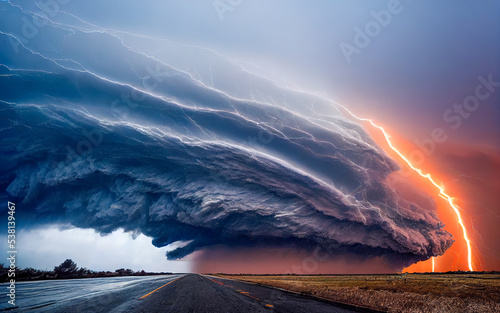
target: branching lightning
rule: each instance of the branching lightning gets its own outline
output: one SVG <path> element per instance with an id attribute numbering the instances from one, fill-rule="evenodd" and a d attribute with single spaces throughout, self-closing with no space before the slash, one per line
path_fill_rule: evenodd
<path id="1" fill-rule="evenodd" d="M 467 245 L 468 259 L 468 267 L 470 271 L 474 271 L 472 261 L 472 255 L 471 240 L 468 238 L 467 231 L 462 219 L 459 208 L 453 201 L 453 198 L 445 192 L 444 187 L 440 186 L 432 177 L 430 173 L 424 173 L 421 169 L 417 168 L 395 147 L 390 139 L 390 135 L 386 132 L 384 128 L 374 123 L 372 120 L 358 117 L 345 107 L 335 102 L 335 103 L 341 107 L 353 117 L 358 120 L 365 122 L 369 122 L 373 127 L 379 129 L 383 134 L 389 146 L 410 168 L 416 172 L 421 176 L 425 178 L 435 186 L 439 191 L 439 196 L 448 202 L 448 203 L 453 210 L 457 217 L 458 222 L 462 229 L 464 239 Z M 430 258 L 432 259 L 432 270 L 434 273 L 434 258 Z"/>

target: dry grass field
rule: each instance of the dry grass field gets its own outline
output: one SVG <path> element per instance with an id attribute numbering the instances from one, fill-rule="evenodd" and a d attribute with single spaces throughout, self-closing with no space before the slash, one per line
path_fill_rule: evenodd
<path id="1" fill-rule="evenodd" d="M 379 275 L 324 275 L 312 276 L 290 275 L 218 275 L 223 277 L 271 286 L 344 303 L 390 312 L 500 312 L 500 273 L 437 273 L 435 274 Z"/>

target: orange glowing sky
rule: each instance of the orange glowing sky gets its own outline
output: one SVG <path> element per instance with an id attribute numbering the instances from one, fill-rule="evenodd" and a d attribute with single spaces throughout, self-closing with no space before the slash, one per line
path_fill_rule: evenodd
<path id="1" fill-rule="evenodd" d="M 494 243 L 490 234 L 495 234 L 497 223 L 490 223 L 500 218 L 493 210 L 500 205 L 495 192 L 499 190 L 500 160 L 498 152 L 483 146 L 477 147 L 471 145 L 444 143 L 436 145 L 436 149 L 433 153 L 421 160 L 415 157 L 413 161 L 425 172 L 431 173 L 436 182 L 445 188 L 447 194 L 453 197 L 453 203 L 458 206 L 471 243 L 472 252 L 471 257 L 474 270 L 494 270 L 499 268 L 500 258 L 494 251 L 498 251 L 498 243 Z M 439 191 L 426 179 L 422 177 L 403 162 L 399 156 L 388 145 L 386 139 L 380 131 L 372 127 L 369 123 L 365 123 L 364 127 L 381 147 L 400 164 L 402 174 L 435 199 L 438 215 L 445 225 L 445 229 L 453 235 L 455 241 L 451 248 L 446 251 L 444 255 L 435 258 L 435 272 L 463 270 L 469 270 L 467 245 L 463 235 L 463 230 L 458 223 L 457 215 L 453 211 L 448 201 L 438 196 Z M 401 137 L 394 131 L 384 126 L 385 130 L 391 135 L 391 141 L 404 156 L 417 155 L 413 152 L 419 150 L 418 146 Z M 406 272 L 432 272 L 432 260 L 426 260 L 413 265 L 405 269 Z"/>

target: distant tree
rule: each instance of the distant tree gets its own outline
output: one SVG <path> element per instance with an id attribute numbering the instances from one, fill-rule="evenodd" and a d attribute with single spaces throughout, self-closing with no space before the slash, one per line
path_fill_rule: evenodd
<path id="1" fill-rule="evenodd" d="M 78 277 L 89 277 L 93 275 L 93 271 L 83 267 L 81 268 L 79 268 L 77 272 Z"/>
<path id="2" fill-rule="evenodd" d="M 7 279 L 8 277 L 7 275 L 8 271 L 8 267 L 7 269 L 3 263 L 0 263 L 0 281 L 3 282 L 9 280 Z"/>
<path id="3" fill-rule="evenodd" d="M 19 278 L 25 278 L 29 280 L 36 277 L 40 275 L 39 271 L 33 268 L 24 268 L 26 269 L 21 269 L 18 271 L 16 276 Z"/>
<path id="4" fill-rule="evenodd" d="M 54 268 L 54 272 L 58 278 L 59 277 L 63 278 L 75 276 L 77 273 L 78 268 L 76 263 L 70 259 L 66 259 L 64 262 Z"/>

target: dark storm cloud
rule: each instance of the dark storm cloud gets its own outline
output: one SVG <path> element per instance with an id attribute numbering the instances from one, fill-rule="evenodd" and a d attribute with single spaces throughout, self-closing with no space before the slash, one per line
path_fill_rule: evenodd
<path id="1" fill-rule="evenodd" d="M 451 235 L 443 230 L 431 203 L 424 199 L 425 206 L 405 200 L 384 183 L 385 177 L 399 168 L 373 141 L 360 126 L 344 118 L 333 103 L 311 95 L 284 88 L 244 71 L 234 64 L 210 51 L 118 32 L 114 33 L 89 25 L 71 26 L 71 17 L 65 14 L 65 22 L 50 21 L 29 40 L 22 40 L 23 17 L 34 18 L 31 14 L 13 6 L 5 12 L 5 23 L 0 24 L 1 33 L 0 76 L 1 162 L 0 183 L 6 192 L 2 199 L 15 197 L 20 203 L 19 215 L 34 225 L 69 223 L 78 227 L 91 228 L 104 234 L 120 228 L 152 237 L 157 247 L 180 241 L 189 243 L 167 254 L 167 258 L 180 258 L 207 246 L 281 246 L 320 247 L 335 253 L 349 252 L 364 256 L 383 255 L 400 265 L 443 253 L 452 243 Z M 158 45 L 179 51 L 174 54 L 152 52 Z"/>

